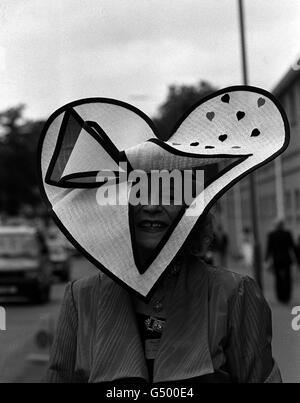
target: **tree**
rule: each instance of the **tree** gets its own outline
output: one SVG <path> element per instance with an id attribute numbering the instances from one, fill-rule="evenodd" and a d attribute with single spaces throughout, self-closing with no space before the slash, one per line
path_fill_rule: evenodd
<path id="1" fill-rule="evenodd" d="M 153 120 L 158 129 L 160 139 L 167 140 L 171 136 L 174 126 L 184 113 L 194 104 L 212 92 L 216 90 L 212 85 L 205 81 L 201 81 L 195 86 L 179 85 L 171 85 L 169 88 L 166 100 L 159 108 L 158 115 Z"/>
<path id="2" fill-rule="evenodd" d="M 36 150 L 39 136 L 44 124 L 44 121 L 33 121 L 27 120 L 23 117 L 24 105 L 19 105 L 0 113 L 0 130 L 1 134 L 0 141 L 0 210 L 10 214 L 17 214 L 20 209 L 23 205 L 37 206 L 40 202 L 36 173 Z"/>

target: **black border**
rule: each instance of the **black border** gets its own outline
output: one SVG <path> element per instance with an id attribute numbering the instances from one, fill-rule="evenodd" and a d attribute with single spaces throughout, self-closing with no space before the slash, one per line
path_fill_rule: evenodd
<path id="1" fill-rule="evenodd" d="M 119 106 L 124 107 L 139 115 L 150 127 L 157 138 L 159 138 L 158 132 L 152 120 L 140 110 L 133 106 L 124 102 L 109 98 L 93 97 L 95 98 L 87 98 L 74 101 L 63 106 L 56 110 L 48 119 L 42 131 L 39 141 L 37 151 L 37 162 L 38 182 L 41 194 L 48 209 L 51 213 L 56 224 L 69 241 L 95 266 L 127 290 L 138 297 L 147 302 L 151 297 L 160 279 L 167 274 L 168 271 L 189 240 L 188 236 L 169 264 L 158 278 L 146 296 L 141 295 L 140 293 L 132 288 L 112 273 L 86 251 L 72 236 L 57 217 L 47 196 L 43 182 L 41 161 L 42 149 L 45 137 L 50 126 L 57 117 L 67 109 L 77 106 L 90 103 L 107 103 Z M 271 161 L 283 152 L 288 147 L 290 138 L 290 129 L 288 120 L 285 111 L 277 99 L 272 94 L 265 90 L 254 86 L 237 85 L 224 88 L 213 93 L 203 98 L 186 111 L 177 122 L 169 138 L 175 133 L 181 124 L 192 111 L 202 104 L 209 100 L 227 92 L 242 91 L 246 91 L 256 93 L 264 96 L 272 101 L 276 106 L 280 112 L 284 124 L 285 134 L 285 140 L 281 148 L 264 161 L 250 168 L 234 179 L 229 183 L 217 194 L 212 199 L 207 205 L 198 220 L 207 213 L 214 203 L 229 189 L 242 179 L 252 172 Z"/>

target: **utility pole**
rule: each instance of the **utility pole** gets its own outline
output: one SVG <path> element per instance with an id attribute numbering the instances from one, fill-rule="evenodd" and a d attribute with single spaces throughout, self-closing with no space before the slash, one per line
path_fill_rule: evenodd
<path id="1" fill-rule="evenodd" d="M 283 188 L 282 167 L 282 160 L 281 156 L 278 156 L 275 160 L 274 162 L 275 166 L 275 170 L 276 190 L 276 198 L 277 218 L 279 219 L 283 219 L 284 217 L 284 207 L 283 192 Z"/>
<path id="2" fill-rule="evenodd" d="M 254 245 L 254 276 L 256 281 L 262 290 L 263 287 L 262 280 L 262 271 L 261 250 L 259 238 L 258 218 L 257 213 L 257 202 L 256 193 L 255 178 L 254 173 L 249 175 L 250 200 L 251 210 L 251 216 L 253 236 Z M 247 57 L 246 51 L 245 30 L 243 0 L 238 0 L 239 15 L 240 29 L 241 47 L 242 59 L 242 66 L 243 80 L 244 86 L 248 84 Z"/>

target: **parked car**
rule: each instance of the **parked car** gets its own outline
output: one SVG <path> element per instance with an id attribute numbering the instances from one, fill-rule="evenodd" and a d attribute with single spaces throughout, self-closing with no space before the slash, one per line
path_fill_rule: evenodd
<path id="1" fill-rule="evenodd" d="M 49 256 L 52 267 L 52 273 L 60 278 L 60 280 L 66 282 L 70 280 L 71 272 L 71 260 L 70 253 L 68 247 L 69 243 L 63 235 L 57 228 L 53 226 L 47 232 L 46 241 L 49 252 Z"/>
<path id="2" fill-rule="evenodd" d="M 36 302 L 43 303 L 49 301 L 52 282 L 52 276 L 50 263 L 45 242 L 41 234 L 34 227 L 26 226 L 6 226 L 0 228 L 0 295 L 20 295 L 25 296 Z"/>

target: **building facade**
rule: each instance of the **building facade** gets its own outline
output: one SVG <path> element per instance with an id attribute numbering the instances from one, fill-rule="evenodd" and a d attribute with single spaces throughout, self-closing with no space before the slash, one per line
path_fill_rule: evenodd
<path id="1" fill-rule="evenodd" d="M 282 155 L 266 165 L 258 169 L 254 174 L 257 200 L 256 201 L 260 244 L 263 255 L 265 252 L 267 234 L 273 227 L 275 221 L 279 218 L 283 218 L 287 228 L 291 230 L 296 241 L 300 235 L 300 69 L 290 69 L 272 92 L 284 107 L 290 124 L 290 144 Z M 233 187 L 221 201 L 221 220 L 229 235 L 232 255 L 240 255 L 244 229 L 248 228 L 252 232 L 249 177 L 247 177 Z"/>

